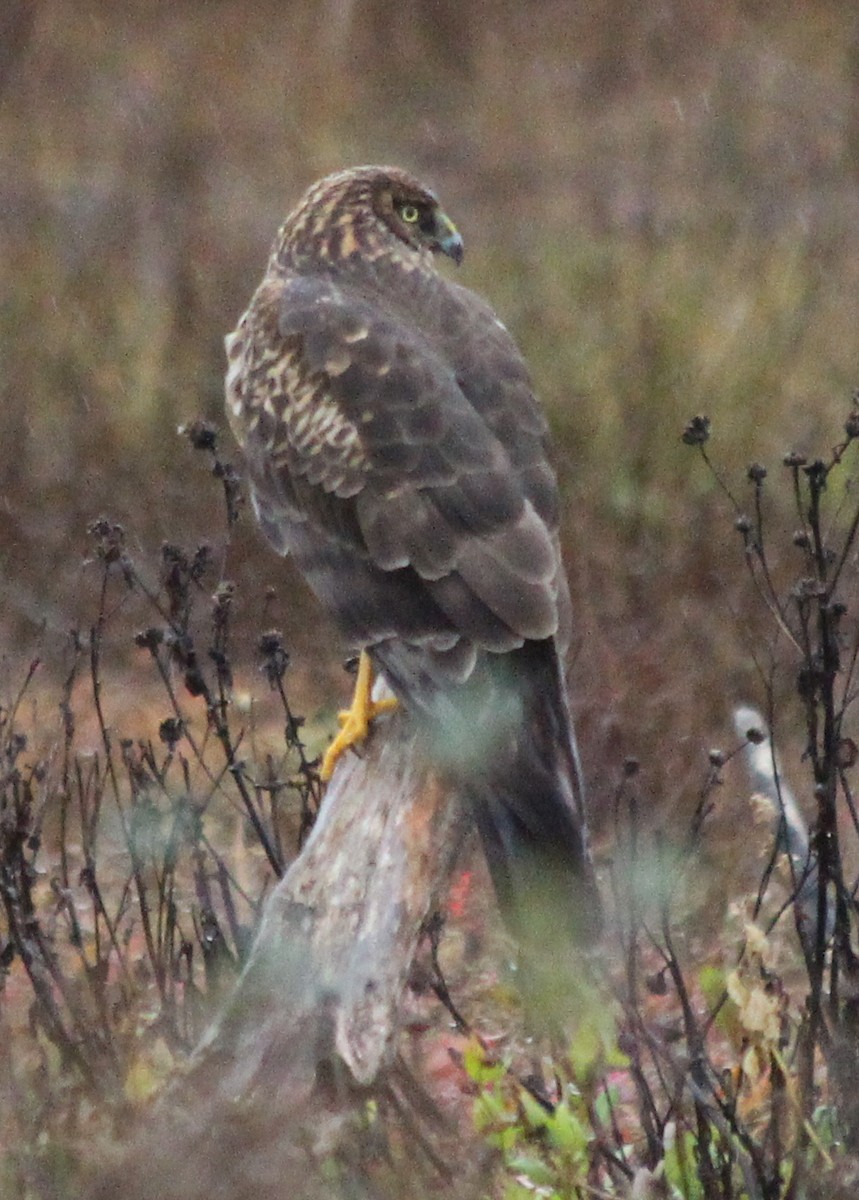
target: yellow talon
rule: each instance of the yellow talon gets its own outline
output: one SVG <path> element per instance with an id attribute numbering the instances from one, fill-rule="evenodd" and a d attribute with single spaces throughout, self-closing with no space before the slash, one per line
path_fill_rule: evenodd
<path id="1" fill-rule="evenodd" d="M 397 699 L 389 697 L 375 702 L 372 698 L 373 675 L 371 661 L 366 651 L 361 651 L 356 682 L 350 709 L 339 712 L 338 717 L 341 728 L 324 755 L 320 770 L 320 777 L 324 782 L 330 779 L 338 759 L 346 750 L 367 737 L 371 721 L 383 713 L 391 711 L 397 706 Z"/>

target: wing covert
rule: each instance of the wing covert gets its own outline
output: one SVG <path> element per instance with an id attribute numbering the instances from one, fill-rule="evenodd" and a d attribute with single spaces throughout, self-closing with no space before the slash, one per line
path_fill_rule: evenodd
<path id="1" fill-rule="evenodd" d="M 455 372 L 420 334 L 326 278 L 288 280 L 275 295 L 263 295 L 244 332 L 244 368 L 240 418 L 258 492 L 293 503 L 305 519 L 331 535 L 349 539 L 385 572 L 410 566 L 429 581 L 457 572 L 476 595 L 525 636 L 548 636 L 556 626 L 554 599 L 546 589 L 557 568 L 557 548 L 528 501 L 506 450 L 463 393 Z M 509 594 L 513 588 L 525 593 L 514 605 Z M 527 620 L 522 608 L 538 610 Z"/>

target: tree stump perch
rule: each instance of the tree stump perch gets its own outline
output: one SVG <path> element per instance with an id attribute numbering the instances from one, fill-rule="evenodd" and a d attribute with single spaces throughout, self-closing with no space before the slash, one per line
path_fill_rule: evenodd
<path id="1" fill-rule="evenodd" d="M 317 1192 L 313 1171 L 326 1156 L 337 1155 L 353 1117 L 395 1057 L 403 993 L 425 921 L 443 896 L 469 821 L 456 795 L 421 762 L 407 718 L 399 712 L 377 724 L 361 758 L 350 752 L 339 763 L 305 847 L 271 894 L 246 965 L 226 1004 L 179 1075 L 162 1094 L 131 1141 L 119 1165 L 100 1179 L 91 1196 L 170 1200 L 235 1200 L 333 1194 L 330 1182 Z"/>

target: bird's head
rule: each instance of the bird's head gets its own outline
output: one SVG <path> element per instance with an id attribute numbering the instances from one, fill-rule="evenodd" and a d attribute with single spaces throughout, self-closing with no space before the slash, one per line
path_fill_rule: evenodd
<path id="1" fill-rule="evenodd" d="M 418 249 L 424 248 L 432 252 L 445 254 L 458 264 L 462 261 L 464 251 L 462 239 L 454 224 L 442 209 L 434 193 L 403 172 L 388 169 L 377 182 L 371 194 L 375 212 L 402 241 Z"/>
<path id="2" fill-rule="evenodd" d="M 405 171 L 397 168 L 367 166 L 342 171 L 321 180 L 309 189 L 280 231 L 279 243 L 293 262 L 306 261 L 310 255 L 317 261 L 345 261 L 355 254 L 370 260 L 411 249 L 423 257 L 440 252 L 459 264 L 463 256 L 463 241 L 454 224 L 442 209 L 434 193 Z"/>

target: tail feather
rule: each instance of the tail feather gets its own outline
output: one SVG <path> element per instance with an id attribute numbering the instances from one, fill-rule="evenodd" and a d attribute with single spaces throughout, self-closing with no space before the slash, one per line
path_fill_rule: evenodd
<path id="1" fill-rule="evenodd" d="M 563 677 L 553 643 L 534 641 L 512 656 L 506 685 L 518 697 L 521 719 L 514 735 L 499 740 L 495 753 L 488 757 L 484 771 L 468 780 L 468 790 L 502 912 L 513 933 L 524 943 L 547 946 L 561 942 L 590 943 L 600 935 L 602 912 L 588 846 L 582 775 Z"/>
<path id="2" fill-rule="evenodd" d="M 582 775 L 565 684 L 554 639 L 529 642 L 505 654 L 482 653 L 471 677 L 464 685 L 439 689 L 414 688 L 414 673 L 406 680 L 394 646 L 373 648 L 386 676 L 404 701 L 425 718 L 426 735 L 431 741 L 431 756 L 458 782 L 471 803 L 503 917 L 513 935 L 530 947 L 593 942 L 601 929 L 601 907 L 588 847 Z"/>

